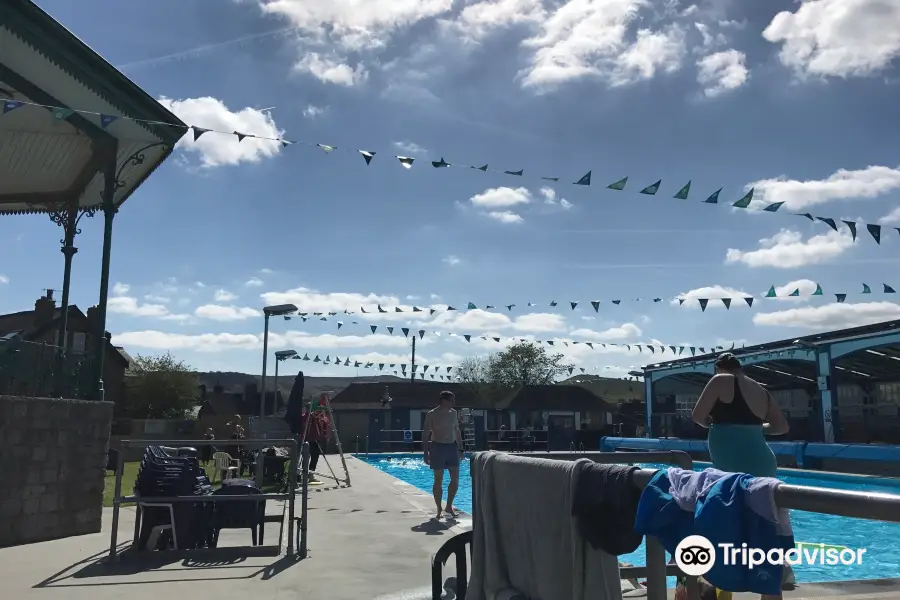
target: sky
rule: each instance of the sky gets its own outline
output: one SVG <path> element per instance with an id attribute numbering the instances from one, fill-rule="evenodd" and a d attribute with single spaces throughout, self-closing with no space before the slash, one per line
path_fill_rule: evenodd
<path id="1" fill-rule="evenodd" d="M 213 0 L 141 2 L 39 0 L 39 5 L 191 126 L 296 141 L 290 145 L 211 132 L 194 141 L 188 133 L 169 160 L 123 206 L 115 219 L 108 326 L 115 343 L 138 355 L 171 353 L 199 370 L 261 372 L 263 306 L 288 302 L 327 318 L 271 320 L 270 351 L 285 349 L 330 359 L 329 364 L 293 361 L 280 369 L 316 375 L 375 374 L 378 364 L 409 363 L 410 341 L 400 328 L 426 332 L 417 342 L 417 364 L 443 367 L 501 350 L 518 339 L 551 340 L 577 371 L 619 377 L 646 364 L 674 357 L 622 345 L 739 346 L 899 318 L 900 306 L 882 285 L 900 288 L 900 194 L 899 119 L 900 0 L 705 1 L 659 0 Z M 0 256 L 17 258 L 0 261 L 0 313 L 30 309 L 44 288 L 62 288 L 61 230 L 44 215 L 0 218 Z M 103 221 L 83 218 L 73 268 L 72 301 L 84 310 L 98 301 Z M 835 218 L 840 231 L 793 213 Z M 863 223 L 885 225 L 879 246 Z M 762 299 L 773 285 L 781 296 L 800 289 L 799 297 Z M 750 210 L 731 207 L 752 188 Z M 841 220 L 861 223 L 856 241 Z M 661 179 L 657 195 L 637 193 Z M 690 180 L 688 200 L 672 198 Z M 592 185 L 572 185 L 590 170 Z M 624 191 L 606 188 L 627 175 Z M 372 369 L 353 369 L 355 361 L 376 363 Z M 718 205 L 703 201 L 721 187 Z M 395 156 L 416 159 L 408 170 Z M 737 298 L 727 311 L 719 297 Z M 757 210 L 783 201 L 775 213 Z M 376 153 L 368 165 L 359 150 Z M 714 299 L 701 312 L 697 299 Z"/>

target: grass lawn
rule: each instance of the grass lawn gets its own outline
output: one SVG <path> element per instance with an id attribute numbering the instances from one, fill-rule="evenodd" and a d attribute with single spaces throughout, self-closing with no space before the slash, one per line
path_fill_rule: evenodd
<path id="1" fill-rule="evenodd" d="M 140 462 L 125 462 L 124 466 L 122 482 L 122 495 L 132 495 L 134 484 L 139 470 Z M 107 471 L 105 477 L 105 481 L 103 501 L 103 507 L 112 507 L 115 488 L 115 471 Z M 276 493 L 282 490 L 278 484 L 265 485 L 262 491 L 265 493 Z M 207 475 L 212 480 L 213 468 L 212 462 L 205 469 Z M 220 487 L 220 483 L 214 483 L 215 488 Z"/>

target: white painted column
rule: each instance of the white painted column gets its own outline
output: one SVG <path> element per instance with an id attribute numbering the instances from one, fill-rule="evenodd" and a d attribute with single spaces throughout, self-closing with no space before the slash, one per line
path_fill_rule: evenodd
<path id="1" fill-rule="evenodd" d="M 824 443 L 834 443 L 834 437 L 833 398 L 832 394 L 833 380 L 830 356 L 827 349 L 817 350 L 817 361 L 818 371 L 817 386 L 820 397 L 820 422 Z"/>

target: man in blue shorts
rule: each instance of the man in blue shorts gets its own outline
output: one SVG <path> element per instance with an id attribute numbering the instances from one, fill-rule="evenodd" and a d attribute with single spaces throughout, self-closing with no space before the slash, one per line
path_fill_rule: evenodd
<path id="1" fill-rule="evenodd" d="M 460 461 L 463 455 L 463 447 L 457 412 L 453 407 L 455 403 L 455 396 L 451 391 L 440 392 L 440 403 L 438 407 L 428 412 L 424 420 L 422 437 L 425 462 L 434 472 L 433 494 L 437 510 L 437 519 L 442 517 L 442 486 L 444 469 L 450 472 L 446 508 L 446 513 L 451 517 L 456 517 L 453 501 L 458 490 Z"/>

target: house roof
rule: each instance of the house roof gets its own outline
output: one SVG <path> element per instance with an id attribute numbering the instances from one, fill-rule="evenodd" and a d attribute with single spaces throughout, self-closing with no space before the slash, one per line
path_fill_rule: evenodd
<path id="1" fill-rule="evenodd" d="M 493 390 L 480 394 L 474 386 L 457 383 L 416 382 L 380 383 L 352 383 L 334 397 L 331 402 L 337 409 L 344 405 L 365 405 L 380 406 L 386 388 L 390 396 L 392 407 L 429 409 L 437 406 L 439 393 L 444 390 L 453 392 L 456 396 L 457 408 L 522 410 L 527 411 L 559 409 L 577 411 L 598 410 L 615 411 L 615 407 L 605 402 L 588 390 L 578 386 L 556 385 L 523 386 L 517 389 Z"/>
<path id="2" fill-rule="evenodd" d="M 60 320 L 63 314 L 62 309 L 58 307 L 54 309 L 54 317 L 39 327 L 35 325 L 34 310 L 23 311 L 4 315 L 0 315 L 0 339 L 8 334 L 14 333 L 24 341 L 31 341 L 48 331 L 60 327 Z M 114 355 L 120 359 L 127 369 L 133 359 L 123 348 L 110 345 L 111 349 L 115 350 Z M 70 305 L 68 309 L 69 319 L 77 318 L 87 319 L 86 315 L 75 305 Z"/>

